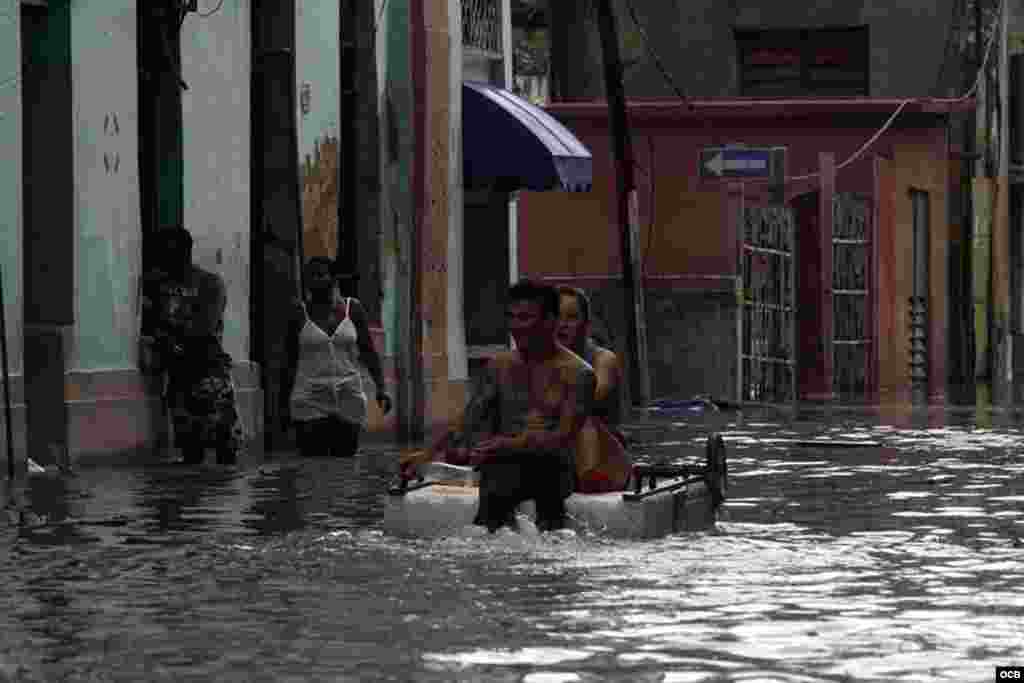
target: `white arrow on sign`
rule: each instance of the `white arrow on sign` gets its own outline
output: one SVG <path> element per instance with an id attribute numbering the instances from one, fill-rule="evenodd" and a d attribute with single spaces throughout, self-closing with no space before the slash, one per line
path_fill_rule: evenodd
<path id="1" fill-rule="evenodd" d="M 721 176 L 723 172 L 725 164 L 723 155 L 721 152 L 717 152 L 710 160 L 705 163 L 705 167 L 716 175 Z"/>

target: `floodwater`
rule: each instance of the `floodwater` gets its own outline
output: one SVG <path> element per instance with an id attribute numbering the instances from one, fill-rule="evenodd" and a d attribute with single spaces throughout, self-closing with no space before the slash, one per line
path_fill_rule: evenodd
<path id="1" fill-rule="evenodd" d="M 23 493 L 25 510 L 0 517 L 0 681 L 526 681 L 803 682 L 808 681 L 953 682 L 994 681 L 994 666 L 1024 663 L 1024 420 L 1018 416 L 900 408 L 891 412 L 843 410 L 797 415 L 766 411 L 717 418 L 729 450 L 731 490 L 714 529 L 650 541 L 624 541 L 564 532 L 536 536 L 468 534 L 432 541 L 392 537 L 380 530 L 385 488 L 394 469 L 395 452 L 378 446 L 349 461 L 278 459 L 233 470 L 166 466 L 81 468 L 72 478 L 33 477 Z M 709 426 L 664 414 L 633 425 L 640 451 L 654 461 L 696 455 Z M 863 440 L 863 447 L 799 446 L 796 440 Z"/>

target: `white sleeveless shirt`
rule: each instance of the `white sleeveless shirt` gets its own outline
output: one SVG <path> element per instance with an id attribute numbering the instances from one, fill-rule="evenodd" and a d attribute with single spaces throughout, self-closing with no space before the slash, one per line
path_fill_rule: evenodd
<path id="1" fill-rule="evenodd" d="M 359 364 L 358 334 L 349 314 L 352 299 L 345 298 L 345 316 L 331 333 L 323 330 L 307 316 L 299 335 L 299 354 L 294 387 L 290 398 L 291 414 L 294 420 L 304 421 L 334 416 L 365 427 L 367 423 L 367 401 L 362 384 L 362 376 Z"/>

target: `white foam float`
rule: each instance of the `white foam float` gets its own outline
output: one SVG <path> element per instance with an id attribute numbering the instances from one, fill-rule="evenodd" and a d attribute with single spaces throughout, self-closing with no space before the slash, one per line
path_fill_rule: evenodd
<path id="1" fill-rule="evenodd" d="M 718 506 L 724 497 L 727 486 L 727 469 L 724 443 L 719 435 L 711 435 L 706 445 L 706 464 L 702 467 L 684 467 L 637 465 L 628 491 L 594 494 L 573 493 L 567 500 L 567 511 L 572 529 L 618 538 L 648 539 L 679 532 L 703 529 L 714 523 Z M 382 525 L 388 533 L 421 537 L 455 536 L 473 523 L 478 501 L 476 474 L 472 469 L 432 462 L 422 470 L 423 481 L 390 489 Z M 535 517 L 533 501 L 526 501 L 518 511 L 533 521 Z"/>

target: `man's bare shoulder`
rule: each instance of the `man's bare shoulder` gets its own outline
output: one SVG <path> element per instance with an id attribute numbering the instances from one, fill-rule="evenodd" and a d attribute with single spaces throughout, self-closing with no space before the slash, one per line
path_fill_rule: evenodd
<path id="1" fill-rule="evenodd" d="M 620 356 L 611 350 L 603 347 L 598 347 L 594 355 L 594 363 L 595 369 L 602 367 L 612 368 L 620 366 Z"/>
<path id="2" fill-rule="evenodd" d="M 593 368 L 577 354 L 566 348 L 562 347 L 555 359 L 555 364 L 569 377 L 582 373 L 593 372 Z"/>
<path id="3" fill-rule="evenodd" d="M 494 369 L 506 369 L 515 365 L 521 364 L 522 361 L 517 351 L 512 350 L 503 350 L 495 353 L 491 356 L 487 365 Z"/>

